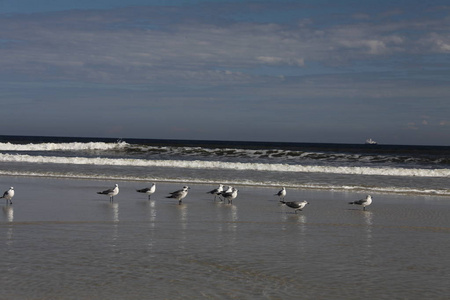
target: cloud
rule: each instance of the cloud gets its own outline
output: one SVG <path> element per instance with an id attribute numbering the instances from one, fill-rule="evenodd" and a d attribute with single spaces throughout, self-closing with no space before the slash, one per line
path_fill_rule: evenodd
<path id="1" fill-rule="evenodd" d="M 260 61 L 265 64 L 272 65 L 284 65 L 295 66 L 299 66 L 301 67 L 305 65 L 304 59 L 302 58 L 286 58 L 276 57 L 264 56 L 260 56 L 256 58 L 259 62 Z"/>
<path id="2" fill-rule="evenodd" d="M 406 128 L 410 130 L 417 130 L 419 129 L 417 125 L 415 124 L 417 123 L 411 122 L 410 122 L 406 124 Z"/>
<path id="3" fill-rule="evenodd" d="M 247 80 L 261 81 L 255 72 L 250 73 L 246 70 L 254 70 L 260 66 L 277 67 L 283 66 L 304 68 L 307 62 L 332 65 L 349 64 L 363 60 L 383 58 L 400 54 L 417 53 L 425 55 L 437 52 L 446 53 L 450 50 L 450 42 L 448 38 L 449 19 L 412 19 L 404 21 L 383 18 L 383 23 L 375 16 L 360 13 L 358 17 L 343 25 L 330 23 L 320 27 L 311 18 L 306 23 L 299 20 L 292 24 L 265 23 L 238 21 L 218 15 L 217 11 L 226 12 L 231 15 L 245 6 L 235 3 L 216 7 L 205 5 L 190 7 L 134 7 L 101 11 L 71 11 L 56 13 L 7 16 L 0 16 L 0 26 L 4 29 L 0 50 L 0 75 L 20 74 L 44 80 L 83 80 L 102 83 L 130 83 L 143 84 L 147 82 L 200 82 L 215 84 L 226 78 L 237 83 Z M 232 74 L 223 74 L 219 70 L 230 70 Z M 207 17 L 210 13 L 218 18 Z"/>
<path id="4" fill-rule="evenodd" d="M 24 15 L 0 16 L 0 26 L 4 29 L 0 47 L 0 79 L 8 81 L 29 81 L 33 92 L 37 89 L 68 92 L 83 99 L 82 92 L 102 94 L 95 99 L 106 99 L 110 96 L 126 98 L 131 91 L 144 99 L 157 99 L 174 105 L 186 99 L 199 102 L 214 110 L 217 103 L 236 104 L 245 101 L 257 109 L 263 107 L 260 102 L 285 101 L 292 107 L 322 98 L 329 103 L 352 101 L 395 101 L 399 99 L 438 98 L 448 94 L 448 85 L 444 82 L 422 82 L 423 71 L 415 79 L 405 61 L 415 60 L 415 54 L 432 55 L 438 51 L 436 46 L 439 39 L 445 42 L 445 34 L 449 29 L 447 18 L 429 19 L 424 17 L 399 20 L 373 14 L 356 18 L 319 23 L 313 18 L 294 20 L 290 23 L 236 20 L 231 17 L 243 5 L 235 3 L 226 5 L 207 5 L 175 7 L 131 7 L 124 9 L 99 10 L 95 11 L 84 10 Z M 14 93 L 21 93 L 26 89 L 4 83 Z M 50 88 L 42 82 L 58 82 Z M 403 59 L 401 64 L 395 61 L 400 53 Z M 368 104 L 358 104 L 353 111 Z M 408 72 L 408 81 L 402 76 Z M 435 43 L 426 44 L 431 38 Z M 423 29 L 430 28 L 434 34 Z M 283 5 L 276 8 L 282 11 Z M 140 103 L 145 100 L 133 100 Z"/>
<path id="5" fill-rule="evenodd" d="M 433 32 L 424 37 L 421 44 L 426 45 L 430 45 L 431 49 L 436 52 L 441 53 L 450 53 L 450 38 L 448 34 L 449 33 L 444 34 Z"/>

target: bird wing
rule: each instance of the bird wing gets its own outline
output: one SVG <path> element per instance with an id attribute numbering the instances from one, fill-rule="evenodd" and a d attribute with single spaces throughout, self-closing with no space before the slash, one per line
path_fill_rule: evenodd
<path id="1" fill-rule="evenodd" d="M 108 194 L 113 192 L 115 190 L 113 189 L 107 189 L 109 190 L 105 190 L 101 192 L 98 192 L 98 194 Z"/>
<path id="2" fill-rule="evenodd" d="M 187 195 L 187 191 L 183 190 L 181 190 L 174 192 L 170 193 L 171 195 L 165 198 L 174 198 L 185 197 L 183 196 L 185 192 Z"/>
<path id="3" fill-rule="evenodd" d="M 218 188 L 215 189 L 208 192 L 206 193 L 215 194 L 219 193 L 219 192 Z"/>
<path id="4" fill-rule="evenodd" d="M 185 190 L 179 190 L 177 191 L 170 193 L 172 195 L 168 197 L 170 198 L 176 198 L 180 196 L 181 196 L 184 191 Z"/>
<path id="5" fill-rule="evenodd" d="M 286 205 L 292 208 L 296 208 L 300 207 L 300 203 L 299 202 L 295 202 L 295 201 L 293 202 L 285 202 Z"/>

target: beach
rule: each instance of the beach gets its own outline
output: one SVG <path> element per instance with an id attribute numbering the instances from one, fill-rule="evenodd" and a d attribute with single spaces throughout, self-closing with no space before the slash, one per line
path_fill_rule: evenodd
<path id="1" fill-rule="evenodd" d="M 179 182 L 156 182 L 157 188 L 150 200 L 135 190 L 149 185 L 142 181 L 119 181 L 17 176 L 1 176 L 0 184 L 5 190 L 14 185 L 16 192 L 12 206 L 1 202 L 0 236 L 2 253 L 1 276 L 3 284 L 0 299 L 299 299 L 446 299 L 450 290 L 445 275 L 449 273 L 450 198 L 441 196 L 380 193 L 372 195 L 374 203 L 365 210 L 348 202 L 366 197 L 364 193 L 327 190 L 289 189 L 285 201 L 309 201 L 308 205 L 298 213 L 279 203 L 274 187 L 237 186 L 239 194 L 232 204 L 223 203 L 206 193 L 216 185 Z M 164 197 L 187 184 L 191 188 L 183 203 Z M 118 183 L 121 191 L 111 203 L 108 197 L 97 193 Z"/>

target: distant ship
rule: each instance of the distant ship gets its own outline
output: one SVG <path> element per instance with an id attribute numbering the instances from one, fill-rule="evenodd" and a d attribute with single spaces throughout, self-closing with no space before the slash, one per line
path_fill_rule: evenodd
<path id="1" fill-rule="evenodd" d="M 373 145 L 377 145 L 377 142 L 373 140 L 370 138 L 366 140 L 365 143 L 366 144 Z"/>

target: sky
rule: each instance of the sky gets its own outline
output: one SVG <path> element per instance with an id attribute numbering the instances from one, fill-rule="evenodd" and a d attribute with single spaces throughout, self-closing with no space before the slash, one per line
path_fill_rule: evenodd
<path id="1" fill-rule="evenodd" d="M 381 144 L 436 145 L 450 145 L 450 5 L 448 0 L 368 0 L 364 1 L 286 0 L 235 1 L 227 0 L 0 0 L 0 135 L 27 135 L 167 139 L 340 143 L 363 143 L 369 137 Z"/>

